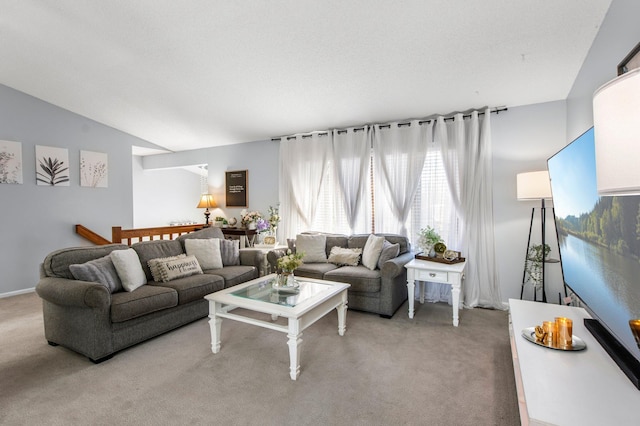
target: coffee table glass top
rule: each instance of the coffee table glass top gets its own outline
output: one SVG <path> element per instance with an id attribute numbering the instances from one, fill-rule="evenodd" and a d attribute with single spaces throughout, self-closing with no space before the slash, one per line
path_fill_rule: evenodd
<path id="1" fill-rule="evenodd" d="M 295 280 L 299 283 L 299 287 L 295 290 L 291 289 L 279 289 L 272 286 L 273 279 L 267 279 L 231 293 L 234 296 L 285 306 L 294 307 L 322 292 L 332 287 L 332 285 L 300 280 Z"/>

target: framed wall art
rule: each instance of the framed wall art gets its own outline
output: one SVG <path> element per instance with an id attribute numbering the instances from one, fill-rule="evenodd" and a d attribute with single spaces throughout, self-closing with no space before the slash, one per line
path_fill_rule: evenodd
<path id="1" fill-rule="evenodd" d="M 23 184 L 22 159 L 22 145 L 20 142 L 6 141 L 0 141 L 0 184 Z"/>
<path id="2" fill-rule="evenodd" d="M 238 171 L 229 171 L 225 172 L 225 185 L 226 207 L 247 207 L 248 205 L 247 185 L 248 171 L 246 170 L 242 170 Z"/>
<path id="3" fill-rule="evenodd" d="M 68 149 L 53 147 L 36 145 L 35 149 L 36 153 L 36 177 L 37 185 L 56 186 L 70 186 L 69 171 Z"/>
<path id="4" fill-rule="evenodd" d="M 84 187 L 104 188 L 108 187 L 108 155 L 104 153 L 80 150 L 80 184 Z"/>

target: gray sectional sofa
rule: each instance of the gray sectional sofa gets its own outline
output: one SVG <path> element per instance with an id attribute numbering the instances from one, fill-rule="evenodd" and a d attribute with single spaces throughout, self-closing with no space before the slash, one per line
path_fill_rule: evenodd
<path id="1" fill-rule="evenodd" d="M 362 259 L 356 266 L 344 266 L 327 261 L 304 263 L 293 272 L 298 277 L 307 277 L 348 283 L 352 285 L 348 291 L 348 308 L 352 309 L 374 313 L 389 319 L 407 299 L 407 273 L 404 265 L 415 257 L 407 238 L 400 235 L 390 234 L 375 234 L 384 237 L 390 244 L 398 244 L 399 248 L 397 256 L 389 259 L 382 259 L 374 270 L 370 269 L 362 264 Z M 309 233 L 326 235 L 326 255 L 328 260 L 333 247 L 364 249 L 370 234 L 358 234 L 352 235 Z M 277 270 L 277 259 L 285 255 L 286 250 L 278 249 L 268 252 L 267 258 L 273 271 Z M 289 240 L 289 249 L 296 252 L 296 240 Z"/>
<path id="2" fill-rule="evenodd" d="M 197 274 L 174 279 L 167 282 L 155 281 L 148 264 L 148 260 L 185 254 L 185 240 L 192 238 L 224 238 L 219 228 L 207 228 L 200 231 L 183 235 L 174 240 L 160 240 L 139 242 L 130 246 L 138 255 L 147 283 L 131 291 L 119 290 L 99 282 L 77 280 L 69 265 L 77 265 L 103 258 L 116 250 L 128 250 L 129 246 L 122 244 L 61 249 L 48 254 L 41 266 L 40 279 L 36 287 L 37 294 L 42 298 L 45 334 L 47 341 L 54 346 L 61 345 L 86 356 L 94 362 L 100 362 L 111 357 L 118 351 L 196 320 L 208 316 L 208 305 L 203 296 L 258 277 L 262 254 L 257 251 L 238 251 L 236 261 L 219 269 L 205 270 Z"/>

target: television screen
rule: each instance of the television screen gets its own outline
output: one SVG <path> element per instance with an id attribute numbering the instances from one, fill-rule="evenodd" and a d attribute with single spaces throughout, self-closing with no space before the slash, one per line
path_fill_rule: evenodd
<path id="1" fill-rule="evenodd" d="M 548 160 L 548 167 L 551 183 L 556 226 L 564 281 L 586 306 L 588 310 L 636 359 L 640 361 L 640 351 L 629 326 L 629 320 L 640 318 L 640 196 L 602 197 L 598 196 L 596 185 L 596 168 L 594 130 L 591 128 Z"/>

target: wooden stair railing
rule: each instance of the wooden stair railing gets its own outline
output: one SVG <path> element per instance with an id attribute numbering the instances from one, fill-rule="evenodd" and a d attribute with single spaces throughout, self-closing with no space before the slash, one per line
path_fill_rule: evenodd
<path id="1" fill-rule="evenodd" d="M 80 236 L 97 245 L 103 245 L 110 244 L 112 242 L 91 230 L 80 224 L 77 224 L 75 227 L 76 233 Z"/>
<path id="2" fill-rule="evenodd" d="M 192 224 L 190 225 L 179 225 L 147 228 L 127 229 L 122 229 L 122 227 L 112 227 L 112 242 L 116 243 L 120 243 L 124 242 L 128 245 L 140 241 L 157 239 L 162 240 L 167 239 L 172 241 L 175 237 L 201 229 L 206 226 L 203 224 Z"/>

